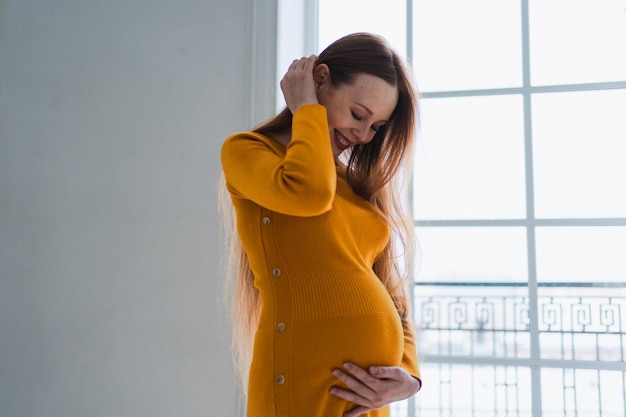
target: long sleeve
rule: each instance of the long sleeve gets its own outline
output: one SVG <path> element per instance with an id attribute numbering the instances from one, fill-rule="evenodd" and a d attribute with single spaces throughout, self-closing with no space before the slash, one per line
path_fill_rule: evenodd
<path id="1" fill-rule="evenodd" d="M 410 374 L 421 381 L 421 375 L 419 370 L 416 346 L 415 343 L 414 332 L 413 327 L 410 321 L 404 320 L 402 324 L 403 325 L 404 341 L 404 351 L 402 361 L 402 367 L 406 369 Z"/>
<path id="2" fill-rule="evenodd" d="M 270 139 L 255 133 L 240 133 L 229 136 L 222 147 L 221 157 L 227 188 L 234 198 L 247 199 L 269 210 L 295 216 L 314 216 L 330 210 L 336 189 L 336 170 L 330 143 L 326 112 L 325 108 L 317 103 L 300 107 L 293 117 L 292 128 L 292 138 L 283 155 L 277 150 L 281 145 Z"/>

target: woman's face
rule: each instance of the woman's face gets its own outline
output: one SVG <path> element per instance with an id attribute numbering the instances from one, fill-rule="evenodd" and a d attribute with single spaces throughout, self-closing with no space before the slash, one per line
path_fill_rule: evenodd
<path id="1" fill-rule="evenodd" d="M 319 65 L 315 71 L 315 78 L 319 103 L 326 107 L 332 151 L 334 156 L 338 157 L 343 151 L 354 145 L 369 143 L 373 138 L 377 130 L 389 120 L 396 106 L 398 99 L 398 89 L 380 78 L 367 74 L 358 74 L 353 84 L 333 87 L 330 78 L 327 65 Z"/>

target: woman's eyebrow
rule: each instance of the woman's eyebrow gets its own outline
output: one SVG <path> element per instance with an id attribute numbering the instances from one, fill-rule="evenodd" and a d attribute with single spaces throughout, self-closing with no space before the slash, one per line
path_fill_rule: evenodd
<path id="1" fill-rule="evenodd" d="M 374 115 L 373 114 L 372 110 L 368 108 L 368 107 L 363 104 L 359 102 L 356 102 L 354 103 L 360 106 L 366 110 L 370 115 Z"/>

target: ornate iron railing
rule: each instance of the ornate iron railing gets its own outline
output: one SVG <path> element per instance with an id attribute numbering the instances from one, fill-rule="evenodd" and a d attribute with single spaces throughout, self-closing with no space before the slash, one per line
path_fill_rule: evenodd
<path id="1" fill-rule="evenodd" d="M 601 417 L 626 416 L 626 283 L 538 283 L 535 291 L 537 297 L 530 298 L 527 283 L 418 283 L 414 288 L 414 310 L 424 383 L 424 387 L 415 401 L 396 404 L 395 416 L 445 417 L 460 416 L 552 416 Z"/>

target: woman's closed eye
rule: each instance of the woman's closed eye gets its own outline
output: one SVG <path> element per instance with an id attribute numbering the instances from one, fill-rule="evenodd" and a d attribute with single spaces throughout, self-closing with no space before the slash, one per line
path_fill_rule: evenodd
<path id="1" fill-rule="evenodd" d="M 365 119 L 358 114 L 353 111 L 351 113 L 353 118 L 358 121 L 360 122 L 364 120 Z M 370 127 L 372 131 L 376 132 L 379 130 L 380 126 L 377 126 L 373 125 Z"/>
<path id="2" fill-rule="evenodd" d="M 353 111 L 352 112 L 351 111 L 352 115 L 352 116 L 355 120 L 359 121 L 363 121 L 363 118 L 359 115 Z"/>

